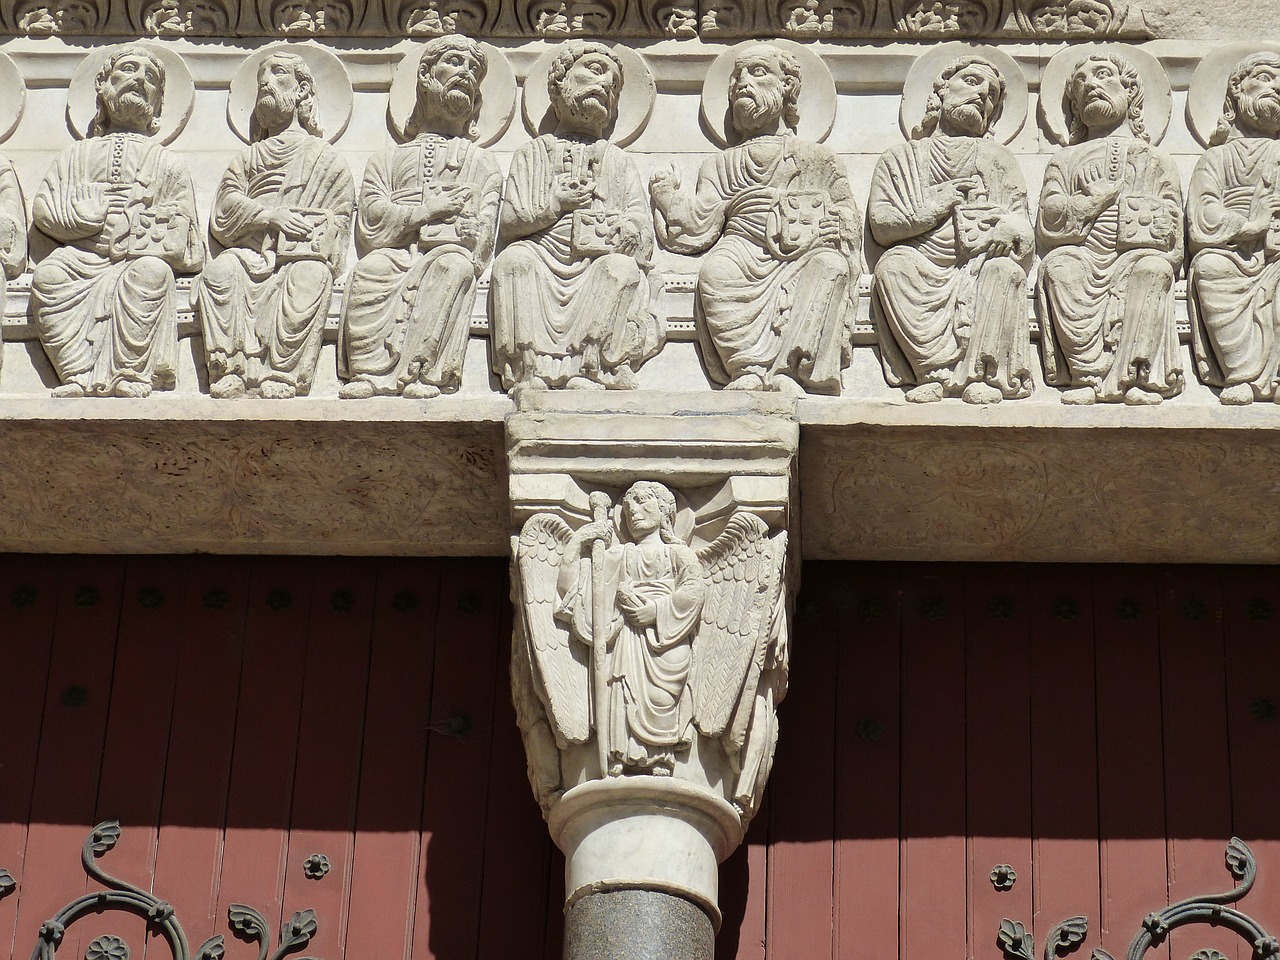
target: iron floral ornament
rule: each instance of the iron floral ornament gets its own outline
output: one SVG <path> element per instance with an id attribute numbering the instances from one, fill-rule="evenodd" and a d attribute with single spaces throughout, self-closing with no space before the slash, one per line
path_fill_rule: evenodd
<path id="1" fill-rule="evenodd" d="M 1142 960 L 1149 950 L 1163 942 L 1172 930 L 1189 925 L 1204 924 L 1227 929 L 1237 934 L 1250 946 L 1254 960 L 1269 960 L 1280 953 L 1280 941 L 1268 933 L 1253 919 L 1231 905 L 1242 900 L 1252 889 L 1257 873 L 1256 859 L 1247 845 L 1238 838 L 1231 838 L 1225 850 L 1225 866 L 1237 884 L 1231 890 L 1185 899 L 1146 916 L 1128 949 L 1124 960 Z M 1044 947 L 1044 960 L 1057 960 L 1078 948 L 1087 935 L 1088 919 L 1083 916 L 1068 918 L 1051 930 Z M 1003 919 L 996 940 L 1007 960 L 1034 960 L 1035 949 L 1033 939 L 1021 922 Z M 1222 955 L 1212 950 L 1201 950 L 1192 955 L 1192 960 L 1216 960 Z M 1097 948 L 1092 951 L 1092 960 L 1114 960 L 1107 951 Z"/>
<path id="2" fill-rule="evenodd" d="M 150 934 L 163 937 L 169 946 L 173 960 L 221 960 L 225 956 L 224 935 L 216 935 L 203 942 L 193 954 L 188 939 L 170 904 L 131 884 L 107 874 L 95 861 L 115 847 L 122 834 L 119 821 L 109 820 L 98 824 L 88 836 L 82 848 L 82 863 L 87 874 L 108 889 L 86 894 L 70 902 L 41 926 L 31 960 L 53 960 L 68 928 L 86 914 L 119 911 L 135 914 L 146 920 Z M 270 950 L 270 928 L 261 913 L 249 906 L 233 904 L 228 907 L 228 925 L 240 939 L 257 944 L 259 960 L 278 960 L 305 947 L 315 935 L 318 926 L 314 910 L 297 911 L 282 927 L 276 950 Z M 130 960 L 130 947 L 121 937 L 107 934 L 92 940 L 86 951 L 86 960 Z"/>

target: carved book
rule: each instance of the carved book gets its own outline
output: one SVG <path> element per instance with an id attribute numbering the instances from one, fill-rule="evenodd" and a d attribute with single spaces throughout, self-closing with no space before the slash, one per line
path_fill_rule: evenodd
<path id="1" fill-rule="evenodd" d="M 1165 199 L 1137 194 L 1122 194 L 1117 201 L 1119 221 L 1117 244 L 1119 249 L 1152 248 L 1162 250 L 1172 249 L 1178 224 L 1176 216 Z"/>
<path id="2" fill-rule="evenodd" d="M 1003 208 L 989 203 L 965 203 L 956 206 L 953 213 L 957 247 L 957 251 L 962 259 L 969 259 L 979 254 L 987 248 L 991 233 L 1005 212 Z"/>
<path id="3" fill-rule="evenodd" d="M 778 198 L 769 214 L 767 237 L 770 253 L 779 259 L 792 260 L 806 253 L 819 245 L 821 224 L 828 216 L 826 195 L 818 191 L 785 193 Z"/>
<path id="4" fill-rule="evenodd" d="M 419 231 L 418 245 L 420 249 L 426 250 L 447 244 L 457 244 L 461 242 L 457 227 L 457 216 L 444 220 L 432 221 L 423 225 Z M 431 183 L 423 187 L 423 197 L 424 201 L 436 198 L 441 194 L 446 186 L 453 186 L 453 184 Z"/>
<path id="5" fill-rule="evenodd" d="M 175 205 L 167 204 L 155 207 L 142 203 L 132 203 L 125 210 L 125 229 L 122 236 L 112 245 L 112 252 L 116 257 L 136 258 L 152 256 L 170 260 L 184 255 L 191 226 L 191 219 Z"/>
<path id="6" fill-rule="evenodd" d="M 277 261 L 282 263 L 309 260 L 329 261 L 335 257 L 339 234 L 333 213 L 327 210 L 311 208 L 303 208 L 295 211 L 311 225 L 311 230 L 307 237 L 302 239 L 292 239 L 282 232 L 277 235 L 276 242 Z"/>
<path id="7" fill-rule="evenodd" d="M 571 243 L 575 255 L 580 258 L 597 257 L 611 252 L 618 221 L 618 213 L 594 209 L 580 209 L 573 212 Z"/>

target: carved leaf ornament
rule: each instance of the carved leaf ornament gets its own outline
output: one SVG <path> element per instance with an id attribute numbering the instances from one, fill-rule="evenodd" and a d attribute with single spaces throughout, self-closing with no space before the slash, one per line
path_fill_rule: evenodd
<path id="1" fill-rule="evenodd" d="M 169 903 L 103 870 L 96 861 L 116 847 L 122 833 L 119 821 L 109 820 L 98 824 L 84 841 L 81 858 L 85 872 L 108 890 L 88 893 L 70 902 L 41 926 L 31 960 L 53 960 L 68 928 L 85 915 L 113 912 L 131 913 L 147 921 L 149 934 L 163 938 L 168 945 L 173 960 L 220 960 L 225 954 L 224 936 L 216 935 L 203 942 L 193 953 L 185 932 Z M 228 925 L 238 938 L 258 944 L 258 960 L 278 960 L 305 947 L 315 935 L 318 925 L 314 909 L 299 911 L 282 927 L 276 949 L 270 949 L 270 927 L 261 913 L 249 906 L 234 904 L 228 908 Z M 107 933 L 92 940 L 86 949 L 85 960 L 130 960 L 130 945 L 120 937 Z M 9 876 L 7 872 L 0 870 L 0 875 Z"/>

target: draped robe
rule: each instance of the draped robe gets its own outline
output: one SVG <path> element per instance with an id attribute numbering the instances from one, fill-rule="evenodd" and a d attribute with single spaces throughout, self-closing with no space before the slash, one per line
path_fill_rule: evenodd
<path id="1" fill-rule="evenodd" d="M 1184 382 L 1173 310 L 1173 281 L 1183 257 L 1182 201 L 1179 174 L 1168 156 L 1134 138 L 1106 137 L 1061 150 L 1048 165 L 1041 195 L 1039 229 L 1042 244 L 1052 249 L 1043 256 L 1036 292 L 1047 383 L 1063 386 L 1093 386 L 1100 399 L 1119 399 L 1134 385 L 1166 397 L 1180 393 Z M 1119 248 L 1121 197 L 1140 196 L 1164 205 L 1175 224 L 1174 239 L 1164 247 Z M 1121 195 L 1092 220 L 1084 215 L 1085 184 L 1099 178 L 1121 182 Z"/>
<path id="2" fill-rule="evenodd" d="M 227 248 L 205 269 L 196 291 L 211 382 L 231 373 L 239 376 L 251 390 L 268 379 L 289 383 L 299 395 L 309 394 L 320 353 L 324 324 L 334 279 L 344 267 L 355 197 L 354 184 L 348 167 L 337 151 L 320 138 L 298 129 L 257 142 L 235 157 L 221 180 L 214 202 L 210 233 Z M 324 259 L 277 262 L 276 232 L 265 220 L 273 208 L 280 207 L 329 211 L 337 234 L 332 253 Z"/>
<path id="3" fill-rule="evenodd" d="M 1207 150 L 1193 171 L 1187 202 L 1188 233 L 1193 255 L 1188 274 L 1188 306 L 1192 321 L 1193 345 L 1200 376 L 1208 384 L 1227 387 L 1244 383 L 1250 384 L 1256 399 L 1273 399 L 1280 370 L 1280 342 L 1277 337 L 1277 287 L 1280 283 L 1280 258 L 1266 255 L 1264 240 L 1236 239 L 1236 232 L 1280 186 L 1280 143 L 1265 138 L 1237 138 Z"/>
<path id="4" fill-rule="evenodd" d="M 495 240 L 502 182 L 500 169 L 490 153 L 461 138 L 425 134 L 409 144 L 393 147 L 372 157 L 365 169 L 357 220 L 358 247 L 371 251 L 357 263 L 348 289 L 341 331 L 339 362 L 342 378 L 369 381 L 377 394 L 400 394 L 409 382 L 422 382 L 452 393 L 459 387 L 477 279 L 490 260 Z M 474 236 L 460 236 L 461 242 L 420 248 L 418 226 L 410 218 L 433 184 L 469 184 L 474 195 L 462 214 L 479 223 Z"/>
<path id="5" fill-rule="evenodd" d="M 534 376 L 549 386 L 559 387 L 580 376 L 608 386 L 631 386 L 631 373 L 659 351 L 665 340 L 665 324 L 655 308 L 661 280 L 653 267 L 654 234 L 648 199 L 633 161 L 619 148 L 603 140 L 589 141 L 544 135 L 522 146 L 514 155 L 505 190 L 502 237 L 507 244 L 495 259 L 492 281 L 493 366 L 506 388 Z M 557 177 L 564 172 L 594 181 L 594 199 L 589 208 L 629 221 L 641 237 L 635 255 L 612 253 L 580 255 L 572 247 L 573 211 L 559 211 L 552 193 Z"/>
<path id="6" fill-rule="evenodd" d="M 27 265 L 28 235 L 26 213 L 21 187 L 11 163 L 0 156 L 0 268 L 6 280 L 16 279 Z M 0 281 L 0 315 L 3 314 L 5 299 L 5 284 Z M 4 350 L 0 349 L 0 363 L 3 357 Z"/>
<path id="7" fill-rule="evenodd" d="M 885 377 L 892 386 L 940 382 L 948 395 L 961 393 L 968 383 L 985 382 L 997 387 L 1005 398 L 1026 397 L 1033 388 L 1028 365 L 1029 329 L 1026 301 L 1026 269 L 1014 258 L 1029 258 L 1033 244 L 1023 177 L 1010 151 L 987 139 L 935 135 L 891 148 L 880 157 L 873 175 L 868 211 L 873 237 L 887 249 L 874 269 L 874 289 L 881 314 L 876 325 Z M 928 190 L 950 180 L 980 177 L 989 203 L 1003 210 L 1002 221 L 1016 229 L 1016 243 L 1010 256 L 988 257 L 984 252 L 967 259 L 959 247 L 953 216 L 949 212 L 939 220 L 929 208 Z"/>
<path id="8" fill-rule="evenodd" d="M 828 147 L 785 135 L 760 137 L 706 160 L 701 170 L 693 204 L 669 222 L 658 210 L 658 235 L 664 246 L 677 253 L 698 253 L 715 243 L 701 265 L 696 288 L 695 317 L 702 354 L 711 380 L 722 385 L 756 367 L 790 376 L 815 393 L 839 393 L 841 369 L 848 364 L 860 266 L 858 241 L 840 245 L 820 243 L 782 260 L 770 238 L 776 206 L 785 195 L 806 194 L 823 198 L 827 216 L 841 221 L 845 236 L 860 237 L 862 220 L 841 159 Z"/>
<path id="9" fill-rule="evenodd" d="M 692 664 L 692 645 L 705 597 L 702 566 L 695 552 L 684 544 L 650 544 L 623 543 L 606 550 L 601 579 L 607 595 L 604 600 L 608 657 L 608 705 L 604 712 L 597 707 L 596 717 L 604 717 L 608 727 L 602 731 L 597 718 L 597 736 L 605 736 L 611 762 L 650 770 L 656 763 L 673 764 L 675 750 L 691 743 L 692 700 L 686 688 Z M 560 611 L 569 619 L 575 636 L 594 648 L 592 561 L 584 558 L 579 564 L 578 576 L 562 600 Z M 618 588 L 625 584 L 656 605 L 656 623 L 646 627 L 635 627 L 625 620 L 617 603 Z"/>
<path id="10" fill-rule="evenodd" d="M 62 244 L 36 266 L 32 279 L 32 316 L 42 343 L 63 384 L 75 382 L 89 394 L 108 395 L 122 382 L 144 383 L 158 389 L 173 389 L 176 377 L 176 293 L 174 272 L 195 273 L 204 261 L 205 247 L 198 225 L 192 181 L 187 168 L 157 142 L 137 133 L 112 133 L 72 144 L 59 156 L 40 185 L 33 202 L 33 224 Z M 106 216 L 108 191 L 124 195 L 131 209 L 168 218 L 174 226 L 175 249 L 162 255 L 129 253 L 127 215 Z"/>

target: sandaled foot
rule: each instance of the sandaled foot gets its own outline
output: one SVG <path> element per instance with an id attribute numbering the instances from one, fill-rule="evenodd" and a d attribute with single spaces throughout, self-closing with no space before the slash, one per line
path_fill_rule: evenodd
<path id="1" fill-rule="evenodd" d="M 905 397 L 908 402 L 915 403 L 929 403 L 942 401 L 944 393 L 943 385 L 935 382 L 928 382 L 917 386 L 907 391 Z"/>
<path id="2" fill-rule="evenodd" d="M 441 394 L 439 387 L 433 384 L 429 384 L 415 381 L 406 385 L 403 391 L 403 397 L 410 399 L 415 399 L 419 400 L 437 397 Z"/>
<path id="3" fill-rule="evenodd" d="M 123 381 L 116 384 L 113 390 L 113 396 L 125 398 L 142 399 L 150 396 L 152 389 L 151 384 L 133 381 Z"/>
<path id="4" fill-rule="evenodd" d="M 1003 395 L 999 389 L 985 382 L 974 382 L 967 385 L 962 395 L 962 400 L 968 404 L 985 405 L 998 403 L 1003 400 Z"/>
<path id="5" fill-rule="evenodd" d="M 210 386 L 210 396 L 215 399 L 234 399 L 243 397 L 245 393 L 245 388 L 243 380 L 235 374 L 226 374 Z"/>
<path id="6" fill-rule="evenodd" d="M 260 396 L 267 399 L 290 399 L 295 397 L 297 392 L 294 384 L 276 380 L 268 380 L 261 383 L 259 387 Z"/>
<path id="7" fill-rule="evenodd" d="M 1241 383 L 1224 388 L 1219 397 L 1221 405 L 1242 406 L 1252 404 L 1255 400 L 1252 386 L 1247 383 Z"/>
<path id="8" fill-rule="evenodd" d="M 1068 405 L 1094 405 L 1097 401 L 1097 394 L 1094 388 L 1086 386 L 1069 389 L 1064 391 L 1061 395 L 1061 403 Z"/>
<path id="9" fill-rule="evenodd" d="M 1158 394 L 1148 390 L 1133 385 L 1126 391 L 1123 402 L 1127 405 L 1157 405 L 1162 403 L 1163 398 Z"/>
<path id="10" fill-rule="evenodd" d="M 84 387 L 80 383 L 71 382 L 59 386 L 53 389 L 51 393 L 52 397 L 57 398 L 81 398 L 87 395 Z"/>
<path id="11" fill-rule="evenodd" d="M 374 396 L 374 386 L 366 380 L 356 380 L 342 384 L 337 395 L 342 399 L 368 399 Z"/>

